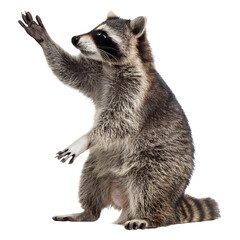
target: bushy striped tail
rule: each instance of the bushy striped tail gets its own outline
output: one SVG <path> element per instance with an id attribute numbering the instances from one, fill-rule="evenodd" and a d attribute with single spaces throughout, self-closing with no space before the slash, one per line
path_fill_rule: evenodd
<path id="1" fill-rule="evenodd" d="M 214 200 L 210 198 L 208 198 L 198 199 L 185 194 L 179 203 L 177 210 L 177 212 L 180 223 L 197 222 L 203 221 L 212 220 L 216 219 L 220 217 L 220 211 L 219 213 L 218 203 Z"/>

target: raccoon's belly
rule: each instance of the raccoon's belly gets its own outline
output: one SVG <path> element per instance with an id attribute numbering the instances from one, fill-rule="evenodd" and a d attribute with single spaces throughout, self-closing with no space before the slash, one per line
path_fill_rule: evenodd
<path id="1" fill-rule="evenodd" d="M 114 183 L 111 183 L 109 196 L 110 200 L 110 205 L 111 205 L 116 208 L 119 209 L 127 208 L 128 204 L 128 196 L 127 192 L 125 188 L 121 186 L 121 184 L 113 182 Z"/>
<path id="2" fill-rule="evenodd" d="M 119 176 L 119 172 L 121 172 L 122 166 L 122 160 L 121 153 L 116 152 L 118 151 L 110 150 L 107 151 L 103 149 L 95 149 L 93 153 L 95 157 L 93 158 L 97 159 L 92 163 L 93 171 L 98 177 L 111 176 L 109 175 Z"/>

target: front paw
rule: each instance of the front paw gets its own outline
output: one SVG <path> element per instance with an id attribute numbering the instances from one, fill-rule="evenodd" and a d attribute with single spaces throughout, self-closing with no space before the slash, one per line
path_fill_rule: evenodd
<path id="1" fill-rule="evenodd" d="M 22 14 L 22 18 L 24 22 L 23 22 L 20 20 L 18 21 L 21 26 L 25 29 L 28 34 L 32 37 L 39 43 L 43 42 L 46 38 L 47 40 L 48 35 L 40 17 L 38 16 L 36 16 L 36 18 L 37 22 L 34 21 L 32 16 L 30 12 L 26 12 L 25 14 Z"/>
<path id="2" fill-rule="evenodd" d="M 60 151 L 56 154 L 56 158 L 59 160 L 64 163 L 68 160 L 69 160 L 69 164 L 72 164 L 74 162 L 75 158 L 75 154 L 70 151 L 69 149 L 64 149 L 66 150 Z"/>
<path id="3" fill-rule="evenodd" d="M 69 164 L 72 164 L 75 159 L 75 158 L 88 149 L 89 143 L 88 137 L 85 135 L 78 139 L 68 147 L 64 150 L 57 153 L 56 158 L 57 158 L 62 162 L 64 163 L 65 162 L 68 160 L 69 160 Z"/>

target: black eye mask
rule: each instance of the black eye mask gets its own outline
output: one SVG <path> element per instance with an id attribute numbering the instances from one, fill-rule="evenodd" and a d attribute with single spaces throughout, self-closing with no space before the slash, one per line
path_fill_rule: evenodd
<path id="1" fill-rule="evenodd" d="M 97 47 L 98 48 L 106 53 L 111 60 L 118 60 L 121 58 L 122 54 L 120 53 L 118 45 L 113 41 L 111 37 L 110 38 L 106 32 L 101 30 L 96 30 L 98 31 L 92 31 L 91 34 L 94 41 Z"/>

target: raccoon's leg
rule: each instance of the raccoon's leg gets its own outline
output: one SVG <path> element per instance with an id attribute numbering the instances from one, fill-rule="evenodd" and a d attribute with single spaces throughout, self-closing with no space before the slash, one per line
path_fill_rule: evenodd
<path id="1" fill-rule="evenodd" d="M 145 187 L 141 186 L 137 187 L 135 185 L 135 189 L 131 189 L 130 199 L 130 217 L 124 224 L 125 228 L 129 230 L 135 229 L 155 228 L 161 226 L 166 226 L 177 223 L 176 215 L 170 203 L 169 204 L 163 195 L 157 194 L 152 192 L 152 190 L 147 190 L 147 188 L 151 189 L 151 187 L 146 185 Z"/>
<path id="2" fill-rule="evenodd" d="M 110 176 L 104 177 L 106 176 L 98 176 L 100 170 L 96 169 L 96 163 L 103 161 L 104 156 L 103 156 L 96 150 L 92 150 L 89 155 L 88 159 L 85 163 L 82 172 L 80 181 L 79 192 L 79 201 L 83 209 L 88 212 L 91 212 L 92 215 L 99 217 L 101 210 L 109 205 L 109 190 L 111 181 Z"/>
<path id="3" fill-rule="evenodd" d="M 122 210 L 120 217 L 113 223 L 118 224 L 123 224 L 127 230 L 133 230 L 149 228 L 152 228 L 165 225 L 168 225 L 175 222 L 175 219 L 171 221 L 172 215 L 175 216 L 175 214 L 173 210 L 168 203 L 164 203 L 161 197 L 163 194 L 163 192 L 151 183 L 152 177 L 151 179 L 152 174 L 149 174 L 147 170 L 148 166 L 146 169 L 134 170 L 125 177 L 123 181 L 120 181 L 120 184 L 112 184 L 110 190 L 110 198 L 114 206 Z"/>
<path id="4" fill-rule="evenodd" d="M 174 205 L 171 198 L 174 198 L 174 193 L 172 197 L 171 194 L 172 188 L 171 183 L 171 179 L 167 183 L 163 178 L 161 182 L 160 175 L 161 175 L 153 164 L 153 166 L 147 164 L 148 160 L 147 161 L 145 157 L 144 161 L 146 161 L 142 167 L 138 168 L 137 167 L 130 170 L 129 177 L 128 187 L 129 203 L 129 219 L 125 223 L 125 228 L 130 230 L 135 229 L 153 228 L 161 226 L 165 226 L 177 223 L 177 219 L 174 207 Z"/>
<path id="5" fill-rule="evenodd" d="M 81 205 L 84 210 L 82 213 L 63 215 L 53 217 L 53 220 L 60 221 L 93 221 L 97 220 L 100 216 L 101 210 L 106 207 L 109 203 L 109 179 L 102 177 L 98 177 L 96 172 L 94 172 L 94 167 L 96 162 L 101 160 L 101 156 L 99 156 L 92 151 L 84 165 L 83 170 L 81 176 L 79 190 L 79 200 Z"/>
<path id="6" fill-rule="evenodd" d="M 98 218 L 98 216 L 95 216 L 90 213 L 90 212 L 85 211 L 81 213 L 70 214 L 64 215 L 60 215 L 52 217 L 53 220 L 58 221 L 76 221 L 74 222 L 83 221 L 96 221 Z"/>
<path id="7" fill-rule="evenodd" d="M 98 82 L 99 77 L 102 73 L 102 67 L 100 63 L 96 61 L 92 60 L 88 60 L 79 56 L 79 57 L 72 56 L 65 51 L 52 40 L 46 30 L 39 16 L 36 16 L 36 21 L 34 21 L 32 16 L 30 12 L 21 15 L 24 22 L 19 20 L 19 24 L 25 29 L 27 33 L 37 41 L 41 46 L 43 50 L 48 63 L 50 67 L 59 80 L 68 85 L 81 91 L 85 94 L 91 98 L 94 98 L 96 91 L 99 91 Z"/>

